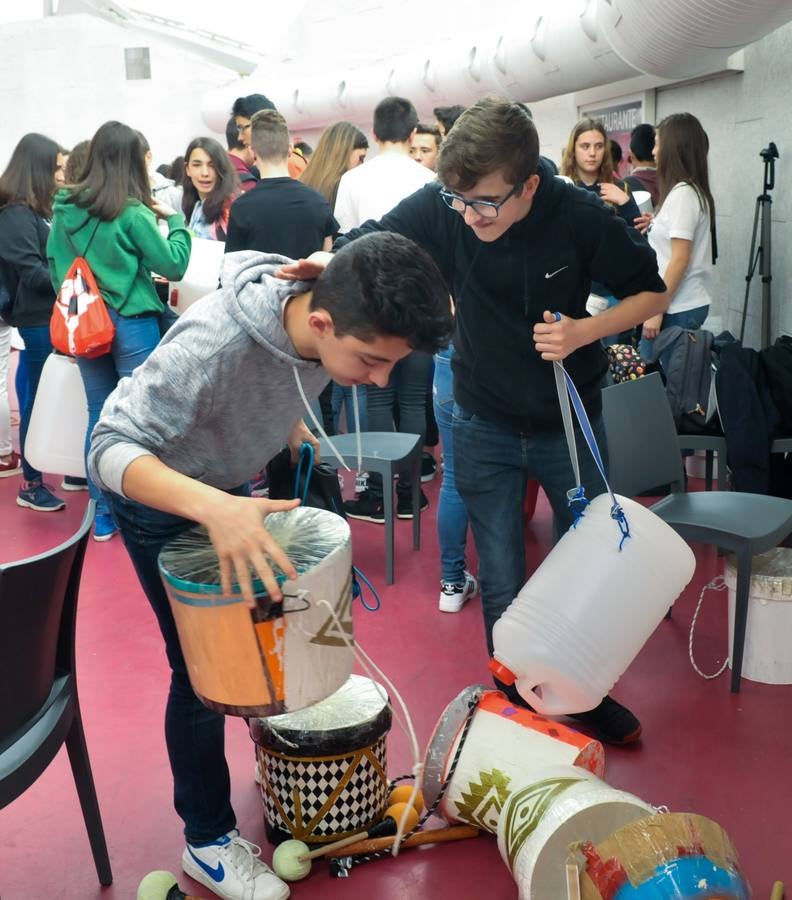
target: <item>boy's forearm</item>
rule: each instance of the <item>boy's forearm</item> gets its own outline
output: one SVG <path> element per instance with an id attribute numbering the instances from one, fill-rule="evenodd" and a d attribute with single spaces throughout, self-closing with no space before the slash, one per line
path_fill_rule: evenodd
<path id="1" fill-rule="evenodd" d="M 223 496 L 223 492 L 173 470 L 154 456 L 146 455 L 135 459 L 125 469 L 123 477 L 123 489 L 125 496 L 151 507 L 198 522 L 205 521 L 207 513 L 218 499 Z"/>
<path id="2" fill-rule="evenodd" d="M 578 320 L 585 329 L 587 339 L 586 344 L 627 330 L 666 310 L 670 302 L 670 297 L 667 291 L 661 293 L 649 291 L 644 291 L 625 298 L 605 312 L 587 319 Z"/>

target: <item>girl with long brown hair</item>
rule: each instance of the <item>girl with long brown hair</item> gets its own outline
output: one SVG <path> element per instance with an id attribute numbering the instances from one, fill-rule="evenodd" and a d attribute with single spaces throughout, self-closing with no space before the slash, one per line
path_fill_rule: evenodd
<path id="1" fill-rule="evenodd" d="M 613 207 L 618 215 L 632 227 L 640 212 L 625 183 L 614 176 L 614 169 L 609 140 L 603 122 L 586 116 L 577 122 L 571 133 L 562 158 L 560 174 L 571 178 L 577 186 L 598 194 L 602 200 Z"/>
<path id="2" fill-rule="evenodd" d="M 342 176 L 347 170 L 354 168 L 365 160 L 368 144 L 366 136 L 350 122 L 342 121 L 329 126 L 322 134 L 306 169 L 300 177 L 301 181 L 321 193 L 334 209 L 339 182 Z"/>
<path id="3" fill-rule="evenodd" d="M 659 207 L 652 220 L 648 235 L 650 244 L 656 252 L 659 271 L 667 286 L 670 301 L 667 310 L 644 322 L 641 354 L 650 360 L 653 356 L 653 341 L 662 330 L 674 325 L 693 330 L 700 328 L 706 318 L 711 300 L 711 271 L 716 255 L 713 249 L 715 206 L 709 184 L 708 161 L 709 140 L 698 118 L 688 113 L 678 113 L 666 117 L 657 127 L 654 152 L 657 167 L 659 190 Z"/>

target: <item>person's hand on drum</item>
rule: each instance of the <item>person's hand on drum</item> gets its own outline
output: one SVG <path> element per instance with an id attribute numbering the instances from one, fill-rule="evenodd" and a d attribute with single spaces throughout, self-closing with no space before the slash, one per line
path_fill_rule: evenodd
<path id="1" fill-rule="evenodd" d="M 232 495 L 219 491 L 199 520 L 207 529 L 211 541 L 217 553 L 220 569 L 223 595 L 231 596 L 234 581 L 238 584 L 243 597 L 250 608 L 255 606 L 253 579 L 258 574 L 270 596 L 276 602 L 282 600 L 282 592 L 273 571 L 272 564 L 276 566 L 290 579 L 297 578 L 297 572 L 285 553 L 265 527 L 265 516 L 272 512 L 290 510 L 299 505 L 299 500 L 280 501 Z"/>
<path id="2" fill-rule="evenodd" d="M 310 281 L 318 278 L 332 259 L 334 254 L 324 251 L 313 252 L 307 259 L 300 259 L 292 263 L 283 266 L 275 272 L 275 277 L 287 280 Z"/>

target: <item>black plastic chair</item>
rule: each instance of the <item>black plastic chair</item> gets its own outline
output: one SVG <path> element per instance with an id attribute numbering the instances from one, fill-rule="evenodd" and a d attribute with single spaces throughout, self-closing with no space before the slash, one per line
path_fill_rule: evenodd
<path id="1" fill-rule="evenodd" d="M 94 513 L 94 505 L 91 501 L 77 533 L 55 549 L 20 561 L 0 564 L 0 810 L 21 795 L 40 777 L 65 742 L 100 884 L 111 885 L 112 872 L 82 725 L 75 670 L 75 631 L 78 594 L 86 546 Z"/>
<path id="2" fill-rule="evenodd" d="M 731 650 L 732 675 L 731 691 L 739 692 L 749 598 L 752 557 L 775 547 L 792 532 L 792 501 L 763 495 L 725 491 L 684 493 L 684 481 L 678 439 L 671 411 L 660 376 L 656 373 L 634 381 L 622 383 L 603 389 L 603 419 L 608 445 L 610 482 L 615 492 L 625 496 L 632 496 L 662 485 L 671 485 L 671 493 L 650 508 L 684 538 L 717 546 L 735 554 L 737 567 L 736 603 L 733 643 Z"/>

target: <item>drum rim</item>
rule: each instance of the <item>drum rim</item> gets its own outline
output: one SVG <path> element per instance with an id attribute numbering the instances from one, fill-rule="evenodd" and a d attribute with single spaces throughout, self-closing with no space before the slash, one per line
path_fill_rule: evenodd
<path id="1" fill-rule="evenodd" d="M 424 769 L 422 787 L 426 807 L 430 808 L 436 801 L 442 788 L 446 771 L 450 762 L 448 755 L 468 715 L 470 702 L 475 698 L 477 704 L 482 694 L 495 689 L 481 683 L 477 683 L 466 687 L 450 701 L 439 717 L 428 744 L 424 760 Z M 434 751 L 440 743 L 439 732 L 442 726 L 453 727 L 453 736 L 441 761 L 434 759 Z"/>

